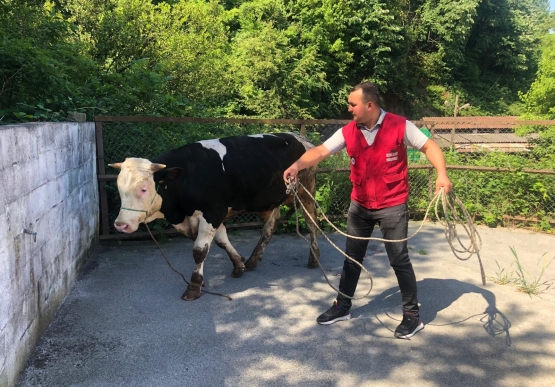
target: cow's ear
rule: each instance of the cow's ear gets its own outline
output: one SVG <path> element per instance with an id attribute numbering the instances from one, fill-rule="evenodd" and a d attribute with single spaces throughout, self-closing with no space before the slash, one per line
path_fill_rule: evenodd
<path id="1" fill-rule="evenodd" d="M 150 168 L 152 172 L 156 172 L 167 167 L 165 166 L 167 165 L 155 163 L 152 163 L 150 167 Z"/>
<path id="2" fill-rule="evenodd" d="M 108 164 L 108 166 L 116 169 L 120 169 L 121 170 L 122 163 L 120 162 L 118 163 Z"/>
<path id="3" fill-rule="evenodd" d="M 182 174 L 183 173 L 183 169 L 178 167 L 173 167 L 165 170 L 160 173 L 162 174 L 160 183 L 168 181 L 174 181 L 178 179 Z"/>

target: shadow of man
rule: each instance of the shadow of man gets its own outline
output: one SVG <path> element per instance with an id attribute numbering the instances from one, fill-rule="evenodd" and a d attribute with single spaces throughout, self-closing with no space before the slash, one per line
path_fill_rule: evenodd
<path id="1" fill-rule="evenodd" d="M 508 347 L 512 344 L 509 330 L 512 324 L 505 315 L 497 309 L 495 295 L 491 292 L 478 286 L 453 279 L 441 279 L 427 278 L 417 282 L 419 299 L 423 307 L 420 312 L 420 316 L 425 324 L 433 326 L 442 326 L 459 324 L 479 315 L 485 331 L 491 336 L 505 335 L 505 343 Z M 433 323 L 439 312 L 447 308 L 463 295 L 469 293 L 475 293 L 481 295 L 487 303 L 487 307 L 483 313 L 471 315 L 461 320 L 440 324 Z M 386 290 L 374 298 L 365 306 L 353 310 L 355 316 L 364 313 L 374 314 L 377 318 L 379 313 L 389 314 L 392 310 L 399 307 L 400 296 L 398 286 Z"/>

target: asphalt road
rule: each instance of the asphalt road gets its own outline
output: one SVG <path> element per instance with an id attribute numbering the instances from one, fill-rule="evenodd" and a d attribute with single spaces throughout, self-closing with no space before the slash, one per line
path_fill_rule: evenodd
<path id="1" fill-rule="evenodd" d="M 555 261 L 543 275 L 542 281 L 548 280 L 539 296 L 532 296 L 518 291 L 514 284 L 498 285 L 488 278 L 499 276 L 500 268 L 510 271 L 516 267 L 511 245 L 531 278 L 538 278 L 542 268 L 541 257 L 555 257 L 555 236 L 521 230 L 477 228 L 483 241 L 481 255 L 489 282 L 482 287 L 476 256 L 461 262 L 453 256 L 440 226 L 427 224 L 419 234 L 408 242 L 418 281 L 421 316 L 427 327 L 410 340 L 394 339 L 393 331 L 401 319 L 399 292 L 382 243 L 369 244 L 365 265 L 373 277 L 373 288 L 369 297 L 354 301 L 351 320 L 320 327 L 314 319 L 330 306 L 335 296 L 319 269 L 307 269 L 308 245 L 295 234 L 274 235 L 258 268 L 236 279 L 230 277 L 232 266 L 224 251 L 213 245 L 205 266 L 206 289 L 231 295 L 232 300 L 204 293 L 198 300 L 187 302 L 179 299 L 186 286 L 181 277 L 170 270 L 152 241 L 113 242 L 99 247 L 37 346 L 18 382 L 18 387 L 37 386 L 326 386 L 536 386 L 555 386 L 555 291 L 549 285 L 555 278 Z M 192 242 L 183 237 L 162 242 L 164 251 L 175 267 L 189 277 L 193 269 Z M 338 283 L 344 257 L 321 238 L 321 265 L 333 284 Z M 260 234 L 255 230 L 230 232 L 230 239 L 239 252 L 248 258 Z M 371 281 L 362 276 L 356 295 L 365 294 Z M 345 238 L 333 233 L 330 238 L 343 248 Z M 411 222 L 411 231 L 420 224 Z"/>

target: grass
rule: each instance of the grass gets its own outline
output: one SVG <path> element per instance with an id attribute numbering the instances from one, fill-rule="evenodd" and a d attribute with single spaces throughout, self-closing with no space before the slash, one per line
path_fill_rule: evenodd
<path id="1" fill-rule="evenodd" d="M 418 254 L 421 255 L 426 255 L 428 254 L 427 251 L 421 248 L 418 250 Z M 409 250 L 414 250 L 414 247 L 410 245 L 408 245 L 408 250 L 411 251 Z"/>
<path id="2" fill-rule="evenodd" d="M 547 253 L 543 254 L 539 261 L 543 261 L 542 268 L 540 275 L 535 279 L 522 265 L 514 248 L 511 246 L 511 251 L 514 256 L 516 261 L 517 266 L 516 273 L 517 277 L 515 282 L 519 290 L 528 294 L 536 294 L 540 293 L 542 285 L 546 285 L 546 282 L 541 282 L 541 279 L 547 268 L 551 263 L 555 257 L 548 261 L 547 261 L 546 257 Z"/>
<path id="3" fill-rule="evenodd" d="M 536 295 L 542 292 L 544 286 L 548 286 L 552 281 L 542 281 L 542 278 L 547 268 L 553 261 L 555 257 L 549 260 L 546 258 L 547 252 L 542 255 L 538 261 L 538 264 L 541 264 L 541 273 L 536 277 L 530 274 L 524 267 L 520 261 L 518 255 L 513 247 L 510 247 L 512 253 L 515 259 L 511 264 L 508 271 L 502 268 L 496 260 L 499 271 L 496 271 L 496 276 L 491 278 L 493 282 L 503 285 L 513 282 L 519 291 L 532 295 L 532 294 Z M 516 269 L 510 270 L 513 266 L 514 264 Z"/>
<path id="4" fill-rule="evenodd" d="M 514 271 L 506 271 L 503 267 L 502 269 L 497 261 L 496 262 L 498 269 L 498 271 L 496 271 L 496 276 L 491 278 L 492 281 L 498 284 L 503 285 L 513 282 L 515 281 L 512 277 Z M 511 263 L 510 268 L 514 265 Z"/>

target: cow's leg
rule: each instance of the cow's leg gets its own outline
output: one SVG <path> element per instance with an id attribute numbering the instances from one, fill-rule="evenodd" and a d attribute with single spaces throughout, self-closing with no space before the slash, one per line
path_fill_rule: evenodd
<path id="1" fill-rule="evenodd" d="M 245 270 L 244 259 L 235 249 L 231 244 L 228 238 L 226 228 L 222 223 L 217 230 L 215 236 L 215 241 L 218 246 L 226 251 L 229 257 L 233 264 L 234 268 L 231 275 L 233 278 L 237 278 L 243 275 Z"/>
<path id="2" fill-rule="evenodd" d="M 245 267 L 250 270 L 254 269 L 259 264 L 257 263 L 261 260 L 266 246 L 269 242 L 274 233 L 277 226 L 277 223 L 280 217 L 280 209 L 281 208 L 277 207 L 272 210 L 260 213 L 260 217 L 261 216 L 264 223 L 262 230 L 261 236 L 258 242 L 249 259 L 245 262 Z"/>
<path id="3" fill-rule="evenodd" d="M 316 185 L 315 172 L 316 174 L 316 167 L 311 167 L 306 169 L 299 174 L 300 181 L 307 190 L 301 188 L 298 193 L 299 198 L 306 209 L 314 221 L 317 221 L 317 216 L 316 205 L 309 195 L 309 191 L 313 198 L 315 197 Z M 309 217 L 305 211 L 301 211 L 308 227 L 311 240 L 308 264 L 308 268 L 318 268 L 318 259 L 320 255 L 317 240 L 317 227 Z"/>
<path id="4" fill-rule="evenodd" d="M 216 233 L 216 229 L 203 218 L 205 217 L 199 216 L 199 222 L 198 235 L 194 243 L 193 250 L 193 255 L 196 265 L 194 272 L 192 274 L 190 282 L 186 290 L 182 296 L 182 300 L 194 300 L 200 297 L 201 293 L 201 289 L 203 282 L 203 264 L 208 254 L 211 243 Z"/>
<path id="5" fill-rule="evenodd" d="M 308 268 L 318 268 L 318 258 L 320 257 L 320 253 L 317 241 L 317 228 L 316 226 L 303 209 L 302 213 L 308 227 L 311 240 L 310 245 L 310 249 L 308 263 Z M 303 204 L 306 209 L 314 221 L 317 221 L 317 215 L 316 206 L 314 202 L 304 190 L 299 193 L 299 197 Z"/>

